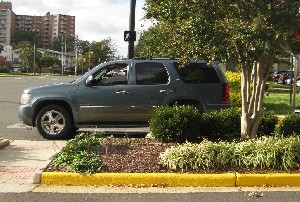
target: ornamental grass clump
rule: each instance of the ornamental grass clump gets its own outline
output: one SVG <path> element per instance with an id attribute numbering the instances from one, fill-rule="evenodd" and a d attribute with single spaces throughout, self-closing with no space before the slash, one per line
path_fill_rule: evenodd
<path id="1" fill-rule="evenodd" d="M 169 148 L 163 152 L 160 156 L 161 163 L 169 169 L 183 172 L 209 170 L 236 170 L 240 169 L 255 170 L 280 170 L 289 171 L 299 169 L 300 161 L 300 141 L 299 137 L 279 138 L 281 137 L 262 137 L 256 140 L 250 140 L 239 142 L 213 142 L 205 140 L 202 143 L 198 144 L 187 143 Z"/>

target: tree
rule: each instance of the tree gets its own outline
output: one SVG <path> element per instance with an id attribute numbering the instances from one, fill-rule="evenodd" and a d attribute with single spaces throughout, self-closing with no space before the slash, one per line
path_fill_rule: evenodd
<path id="1" fill-rule="evenodd" d="M 242 100 L 241 135 L 242 139 L 251 138 L 255 138 L 261 117 L 265 86 L 274 58 L 279 50 L 288 50 L 295 37 L 297 20 L 299 17 L 300 0 L 272 0 L 268 1 L 230 0 L 217 0 L 213 1 L 201 0 L 146 0 L 145 4 L 146 18 L 156 20 L 159 26 L 165 27 L 168 31 L 167 43 L 172 45 L 175 49 L 175 54 L 181 56 L 184 63 L 189 59 L 204 59 L 225 61 L 231 58 L 236 58 L 241 66 L 242 72 L 241 76 L 242 84 L 241 90 Z"/>
<path id="2" fill-rule="evenodd" d="M 57 66 L 59 66 L 61 62 L 56 58 L 50 55 L 45 53 L 41 58 L 40 56 L 40 59 L 38 63 L 39 70 L 40 74 L 43 67 L 46 68 Z"/>
<path id="3" fill-rule="evenodd" d="M 64 52 L 66 47 L 66 53 L 67 52 L 74 52 L 75 48 L 75 37 L 73 36 L 60 36 L 58 37 L 54 37 L 52 41 L 50 46 L 52 50 L 58 51 L 61 52 L 63 46 Z M 65 45 L 66 42 L 66 46 Z"/>
<path id="4" fill-rule="evenodd" d="M 11 42 L 15 48 L 16 47 L 22 46 L 22 42 L 31 42 L 33 44 L 35 41 L 37 45 L 37 35 L 34 31 L 20 30 L 16 30 L 12 37 Z"/>
<path id="5" fill-rule="evenodd" d="M 18 45 L 22 48 L 21 49 L 19 56 L 22 61 L 23 66 L 29 70 L 30 71 L 34 73 L 35 73 L 36 69 L 33 67 L 39 66 L 39 63 L 42 56 L 42 54 L 35 49 L 35 54 L 34 52 L 34 48 L 32 44 L 30 42 L 26 41 L 27 42 L 22 42 Z M 35 61 L 35 65 L 34 63 Z"/>
<path id="6" fill-rule="evenodd" d="M 114 46 L 110 38 L 97 42 L 92 42 L 90 47 L 89 52 L 88 52 L 85 54 L 90 61 L 89 61 L 91 66 L 95 66 L 105 61 L 109 61 L 115 58 L 115 53 L 116 51 Z"/>

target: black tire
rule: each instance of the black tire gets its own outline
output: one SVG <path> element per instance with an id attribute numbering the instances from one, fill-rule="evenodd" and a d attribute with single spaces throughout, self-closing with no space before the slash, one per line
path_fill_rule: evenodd
<path id="1" fill-rule="evenodd" d="M 56 105 L 50 105 L 43 108 L 38 112 L 36 122 L 36 126 L 39 133 L 46 139 L 52 140 L 63 139 L 67 137 L 72 135 L 75 132 L 74 127 L 74 123 L 72 118 L 70 114 L 67 110 L 60 106 Z"/>

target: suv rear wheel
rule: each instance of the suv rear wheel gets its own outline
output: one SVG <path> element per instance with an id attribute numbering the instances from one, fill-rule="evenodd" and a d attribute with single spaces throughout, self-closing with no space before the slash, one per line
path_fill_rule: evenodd
<path id="1" fill-rule="evenodd" d="M 62 107 L 57 105 L 50 105 L 41 109 L 37 115 L 36 124 L 38 132 L 45 138 L 48 139 L 61 139 L 71 135 L 74 133 L 74 124 L 71 116 L 69 112 Z"/>

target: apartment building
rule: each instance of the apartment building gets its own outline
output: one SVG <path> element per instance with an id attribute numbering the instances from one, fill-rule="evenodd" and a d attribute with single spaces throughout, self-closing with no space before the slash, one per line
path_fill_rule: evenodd
<path id="1" fill-rule="evenodd" d="M 0 43 L 5 45 L 11 43 L 11 38 L 16 30 L 30 30 L 36 32 L 38 38 L 37 42 L 38 47 L 45 48 L 45 49 L 49 48 L 54 37 L 67 36 L 75 36 L 75 16 L 64 15 L 62 14 L 57 14 L 53 15 L 48 12 L 43 16 L 19 15 L 15 14 L 12 9 L 12 3 L 10 2 L 1 0 L 0 5 Z"/>

